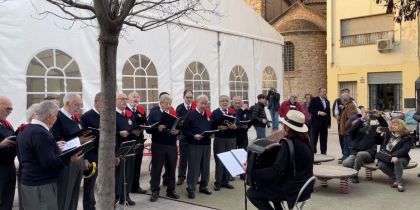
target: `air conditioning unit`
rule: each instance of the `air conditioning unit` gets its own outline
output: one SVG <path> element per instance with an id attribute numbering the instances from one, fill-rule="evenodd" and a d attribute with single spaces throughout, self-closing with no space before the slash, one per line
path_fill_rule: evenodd
<path id="1" fill-rule="evenodd" d="M 378 40 L 377 41 L 377 50 L 380 52 L 384 52 L 392 50 L 393 46 L 392 41 L 391 39 L 380 39 Z"/>

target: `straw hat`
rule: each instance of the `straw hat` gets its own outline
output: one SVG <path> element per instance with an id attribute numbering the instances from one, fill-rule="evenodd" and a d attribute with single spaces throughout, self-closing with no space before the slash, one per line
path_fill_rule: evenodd
<path id="1" fill-rule="evenodd" d="M 303 113 L 299 111 L 293 110 L 289 110 L 291 111 L 288 111 L 285 117 L 279 120 L 290 128 L 298 132 L 307 132 L 308 130 L 307 126 L 305 124 L 305 117 Z"/>

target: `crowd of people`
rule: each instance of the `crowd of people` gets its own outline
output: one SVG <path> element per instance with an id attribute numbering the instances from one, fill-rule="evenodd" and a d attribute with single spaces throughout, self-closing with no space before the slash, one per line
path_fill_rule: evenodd
<path id="1" fill-rule="evenodd" d="M 213 185 L 213 191 L 235 188 L 229 182 L 232 178 L 216 154 L 239 148 L 247 149 L 248 145 L 248 130 L 251 126 L 255 128 L 257 139 L 265 138 L 269 125 L 276 132 L 282 124 L 285 137 L 292 140 L 295 150 L 294 167 L 292 171 L 287 157 L 290 151 L 283 146 L 273 166 L 255 172 L 260 179 L 280 184 L 258 190 L 249 188 L 247 195 L 252 203 L 260 209 L 269 209 L 273 207 L 267 202 L 286 198 L 279 196 L 272 198 L 266 195 L 286 195 L 301 186 L 312 175 L 313 153 L 317 153 L 317 144 L 319 138 L 321 154 L 327 154 L 328 129 L 331 125 L 331 115 L 337 119 L 343 165 L 359 171 L 363 164 L 373 162 L 377 157 L 379 168 L 394 181 L 391 186 L 397 188 L 400 192 L 404 191 L 402 180 L 403 169 L 410 160 L 409 153 L 412 143 L 403 120 L 392 120 L 389 127 L 384 118 L 376 110 L 368 111 L 351 98 L 348 89 L 342 89 L 340 97 L 335 100 L 331 110 L 326 88 L 319 88 L 317 97 L 305 93 L 303 104 L 299 103 L 295 94 L 290 94 L 289 98 L 280 103 L 280 94 L 272 87 L 267 95 L 259 94 L 255 105 L 248 107 L 238 95 L 230 99 L 227 95 L 220 95 L 218 108 L 210 112 L 208 106 L 208 96 L 200 95 L 195 98 L 192 90 L 184 90 L 183 95 L 184 102 L 173 108 L 172 97 L 166 92 L 159 94 L 159 104 L 151 109 L 149 113 L 140 104 L 140 97 L 136 92 L 116 94 L 116 153 L 124 142 L 135 140 L 139 148 L 133 157 L 115 157 L 115 202 L 125 205 L 137 205 L 130 197 L 131 193 L 145 194 L 147 191 L 140 186 L 140 172 L 143 156 L 145 133 L 152 135 L 150 180 L 151 202 L 156 202 L 160 198 L 161 180 L 166 188 L 166 196 L 176 200 L 180 197 L 175 190 L 176 185 L 186 184 L 188 198 L 195 199 L 198 184 L 198 192 L 207 195 L 213 194 L 209 187 L 210 167 L 210 158 L 213 150 L 215 165 L 215 181 Z M 60 156 L 65 149 L 73 134 L 85 128 L 99 129 L 101 105 L 101 93 L 97 93 L 93 102 L 93 108 L 80 116 L 79 112 L 82 106 L 81 96 L 77 94 L 66 94 L 63 99 L 63 107 L 59 107 L 60 102 L 54 99 L 48 99 L 29 107 L 27 111 L 27 122 L 23 124 L 15 131 L 6 118 L 14 110 L 10 98 L 0 96 L 0 209 L 12 210 L 16 179 L 18 184 L 19 208 L 27 210 L 42 209 L 77 210 L 79 194 L 83 174 L 98 162 L 99 136 L 88 133 L 78 137 L 80 144 L 93 141 L 96 147 L 85 154 L 77 153 L 71 156 Z M 96 204 L 94 191 L 97 174 L 92 174 L 83 179 L 83 209 L 88 210 L 95 209 Z M 160 119 L 168 114 L 183 120 L 177 127 Z M 271 118 L 271 124 L 264 109 L 267 105 Z M 16 155 L 19 161 L 17 173 L 14 162 Z M 357 174 L 351 179 L 355 183 L 359 182 Z M 215 130 L 219 131 L 206 136 L 205 132 Z M 235 118 L 233 122 L 227 120 L 226 116 Z M 381 145 L 378 153 L 376 145 Z M 179 147 L 179 162 L 177 155 Z M 381 157 L 388 155 L 389 159 Z"/>

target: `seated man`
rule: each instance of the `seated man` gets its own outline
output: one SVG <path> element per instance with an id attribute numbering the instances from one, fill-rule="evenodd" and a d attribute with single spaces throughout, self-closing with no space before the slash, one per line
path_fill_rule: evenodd
<path id="1" fill-rule="evenodd" d="M 349 119 L 349 123 L 353 124 L 352 125 L 348 132 L 352 139 L 351 145 L 350 156 L 343 161 L 343 166 L 355 169 L 355 170 L 359 171 L 364 164 L 374 161 L 377 150 L 377 146 L 376 142 L 379 141 L 380 135 L 376 133 L 376 129 L 380 126 L 384 127 L 388 127 L 386 120 L 376 111 L 372 111 L 370 112 L 366 112 L 361 116 L 355 116 Z M 353 183 L 359 183 L 358 174 L 351 178 Z"/>

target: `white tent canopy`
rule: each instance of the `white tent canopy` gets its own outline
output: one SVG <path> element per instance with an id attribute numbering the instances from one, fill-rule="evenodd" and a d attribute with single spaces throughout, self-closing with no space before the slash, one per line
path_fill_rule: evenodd
<path id="1" fill-rule="evenodd" d="M 211 101 L 211 108 L 217 108 L 218 98 L 221 94 L 232 95 L 242 95 L 250 105 L 256 101 L 256 95 L 273 85 L 282 93 L 283 66 L 282 55 L 283 38 L 276 31 L 241 0 L 219 0 L 217 9 L 218 15 L 211 15 L 198 23 L 190 23 L 186 21 L 183 27 L 171 24 L 148 31 L 142 32 L 134 28 L 126 28 L 119 43 L 117 63 L 117 79 L 118 89 L 126 92 L 135 91 L 140 93 L 142 104 L 150 107 L 157 102 L 157 93 L 164 91 L 169 92 L 173 97 L 173 107 L 182 102 L 182 93 L 185 88 L 192 88 L 197 93 L 209 94 Z M 38 14 L 43 11 L 52 11 L 59 12 L 55 6 L 39 0 L 19 0 L 0 3 L 0 75 L 1 81 L 0 94 L 12 99 L 14 110 L 8 119 L 15 125 L 25 121 L 24 113 L 27 107 L 50 94 L 60 96 L 68 92 L 82 93 L 85 110 L 91 108 L 95 94 L 100 91 L 100 82 L 98 34 L 97 28 L 88 26 L 79 22 L 73 23 L 51 15 L 44 17 Z"/>

